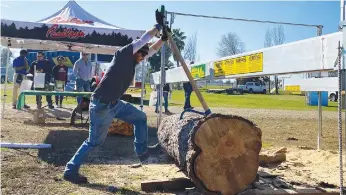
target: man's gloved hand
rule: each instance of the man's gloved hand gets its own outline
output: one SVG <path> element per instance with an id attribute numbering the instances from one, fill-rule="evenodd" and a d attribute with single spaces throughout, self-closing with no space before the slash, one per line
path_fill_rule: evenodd
<path id="1" fill-rule="evenodd" d="M 164 21 L 165 15 L 164 17 L 163 13 L 159 12 L 157 8 L 155 15 L 156 15 L 156 22 L 161 25 L 162 28 L 164 25 Z"/>
<path id="2" fill-rule="evenodd" d="M 169 34 L 170 32 L 171 34 L 171 29 L 167 26 L 166 25 L 163 29 L 161 37 L 162 42 L 163 41 L 167 41 L 168 39 L 167 30 Z"/>

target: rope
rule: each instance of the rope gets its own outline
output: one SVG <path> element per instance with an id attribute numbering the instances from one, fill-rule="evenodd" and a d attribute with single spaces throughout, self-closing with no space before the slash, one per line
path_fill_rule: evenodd
<path id="1" fill-rule="evenodd" d="M 343 195 L 343 170 L 342 153 L 342 115 L 341 111 L 342 111 L 341 105 L 342 99 L 341 90 L 341 84 L 342 80 L 341 78 L 342 74 L 341 69 L 341 61 L 342 49 L 340 46 L 340 40 L 339 43 L 339 49 L 338 68 L 338 81 L 339 79 L 338 86 L 338 124 L 339 142 L 339 158 L 340 162 L 339 166 L 340 176 L 340 195 Z"/>
<path id="2" fill-rule="evenodd" d="M 230 20 L 240 21 L 251 22 L 264 23 L 281 24 L 290 25 L 301 26 L 312 27 L 316 27 L 320 29 L 324 26 L 322 25 L 304 24 L 297 23 L 279 22 L 272 21 L 260 20 L 255 20 L 245 19 L 235 18 L 225 17 L 213 16 L 201 15 L 193 14 L 189 14 L 174 12 L 167 12 L 167 14 L 179 15 L 186 16 L 196 17 L 207 18 L 219 19 Z"/>

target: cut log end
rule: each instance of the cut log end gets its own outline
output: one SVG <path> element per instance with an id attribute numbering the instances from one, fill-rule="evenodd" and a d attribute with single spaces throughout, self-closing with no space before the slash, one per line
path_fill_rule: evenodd
<path id="1" fill-rule="evenodd" d="M 215 194 L 232 195 L 243 191 L 249 184 L 255 180 L 259 165 L 259 155 L 261 148 L 261 138 L 262 134 L 260 129 L 250 121 L 238 116 L 215 114 L 203 119 L 199 116 L 191 117 L 181 120 L 176 116 L 171 116 L 161 124 L 158 134 L 159 140 L 162 145 L 170 155 L 176 159 L 178 166 L 185 169 L 187 176 L 190 177 L 197 187 L 207 194 Z"/>
<path id="2" fill-rule="evenodd" d="M 194 162 L 194 172 L 198 178 L 209 191 L 221 192 L 223 194 L 234 194 L 242 190 L 256 178 L 256 176 L 259 164 L 259 153 L 261 149 L 261 131 L 251 122 L 245 119 L 235 116 L 217 115 L 206 120 L 200 126 L 196 132 L 194 138 L 194 142 L 200 151 Z"/>

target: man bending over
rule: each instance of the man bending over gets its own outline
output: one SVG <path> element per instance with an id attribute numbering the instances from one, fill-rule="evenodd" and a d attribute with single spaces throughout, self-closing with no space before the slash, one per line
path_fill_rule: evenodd
<path id="1" fill-rule="evenodd" d="M 64 175 L 64 179 L 74 183 L 87 183 L 87 178 L 78 173 L 83 160 L 91 149 L 101 145 L 104 141 L 107 135 L 109 127 L 114 117 L 120 119 L 134 125 L 134 145 L 135 151 L 140 161 L 144 162 L 149 156 L 155 152 L 155 147 L 148 147 L 148 136 L 147 119 L 146 114 L 127 102 L 119 100 L 128 88 L 133 80 L 135 72 L 136 65 L 145 59 L 150 57 L 158 51 L 167 39 L 167 36 L 164 32 L 160 39 L 149 48 L 148 43 L 154 36 L 158 34 L 163 27 L 163 17 L 160 12 L 156 12 L 156 17 L 157 23 L 152 29 L 147 31 L 139 40 L 136 40 L 117 51 L 114 56 L 110 66 L 92 95 L 89 110 L 90 119 L 89 136 L 82 144 L 70 161 L 66 164 Z"/>

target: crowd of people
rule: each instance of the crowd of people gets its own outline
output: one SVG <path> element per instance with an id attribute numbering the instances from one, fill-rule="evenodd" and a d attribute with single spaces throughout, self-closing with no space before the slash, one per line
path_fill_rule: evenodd
<path id="1" fill-rule="evenodd" d="M 57 56 L 57 65 L 45 58 L 45 54 L 41 51 L 37 52 L 37 58 L 30 66 L 27 57 L 28 52 L 24 48 L 20 52 L 20 56 L 14 59 L 13 63 L 13 67 L 15 72 L 13 78 L 14 85 L 13 88 L 12 105 L 15 110 L 18 99 L 18 91 L 24 79 L 28 79 L 32 80 L 34 75 L 37 73 L 45 73 L 44 81 L 45 85 L 49 85 L 50 83 L 54 83 L 56 87 L 62 87 L 62 90 L 65 90 L 66 85 L 68 82 L 68 67 L 64 64 L 66 59 L 62 56 Z M 83 91 L 90 92 L 90 82 L 92 78 L 92 66 L 90 61 L 88 58 L 89 53 L 82 53 L 82 57 L 76 61 L 73 67 L 73 73 L 76 78 L 76 90 L 80 92 Z M 55 103 L 58 108 L 62 108 L 63 96 L 56 95 L 55 98 Z M 53 102 L 51 95 L 47 95 L 46 100 L 48 104 L 48 108 L 54 109 Z M 42 103 L 42 96 L 37 94 L 36 99 L 37 107 L 41 107 Z M 27 104 L 23 106 L 27 109 L 30 108 Z M 77 98 L 79 104 L 82 98 Z M 43 89 L 34 89 L 36 90 L 45 90 Z M 33 90 L 35 85 L 32 85 Z"/>
<path id="2" fill-rule="evenodd" d="M 20 51 L 20 56 L 14 59 L 13 63 L 13 67 L 15 71 L 13 78 L 14 83 L 12 101 L 13 109 L 16 109 L 16 107 L 18 96 L 18 91 L 20 88 L 22 81 L 26 79 L 30 79 L 29 74 L 34 76 L 34 72 L 36 68 L 36 73 L 45 73 L 45 84 L 54 83 L 56 87 L 58 83 L 62 85 L 64 90 L 68 81 L 68 67 L 64 63 L 66 59 L 62 56 L 57 56 L 57 65 L 45 58 L 45 54 L 41 51 L 37 52 L 37 59 L 30 66 L 27 57 L 28 52 L 24 49 Z M 80 92 L 84 91 L 89 93 L 91 91 L 92 65 L 88 57 L 89 53 L 82 53 L 81 58 L 77 60 L 74 64 L 73 69 L 73 74 L 76 78 L 76 91 Z M 184 82 L 183 85 L 185 96 L 184 110 L 193 108 L 190 102 L 190 97 L 193 90 L 190 82 Z M 168 109 L 169 94 L 172 93 L 172 87 L 166 83 L 163 87 L 163 96 L 165 113 L 168 114 L 172 113 Z M 55 103 L 57 108 L 62 108 L 63 96 L 56 95 L 55 98 Z M 53 101 L 51 95 L 46 95 L 46 100 L 49 108 L 54 109 Z M 37 94 L 36 99 L 36 103 L 39 108 L 42 104 L 42 96 Z M 156 107 L 155 112 L 158 113 L 158 100 L 155 106 Z M 81 101 L 81 97 L 77 97 L 78 105 Z M 23 106 L 27 109 L 30 108 L 27 104 Z M 189 63 L 193 65 L 193 62 Z"/>

